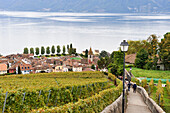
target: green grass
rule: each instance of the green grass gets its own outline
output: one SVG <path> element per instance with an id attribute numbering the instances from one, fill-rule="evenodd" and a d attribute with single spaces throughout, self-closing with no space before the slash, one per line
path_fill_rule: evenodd
<path id="1" fill-rule="evenodd" d="M 132 71 L 132 74 L 136 77 L 140 77 L 155 78 L 170 79 L 170 71 L 155 70 L 147 70 L 136 68 L 133 67 L 131 73 Z M 129 68 L 125 68 L 128 70 L 129 72 Z"/>

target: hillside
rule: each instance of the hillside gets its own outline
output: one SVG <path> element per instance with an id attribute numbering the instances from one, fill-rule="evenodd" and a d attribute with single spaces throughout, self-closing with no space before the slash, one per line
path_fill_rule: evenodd
<path id="1" fill-rule="evenodd" d="M 4 10 L 21 11 L 47 11 L 66 12 L 97 12 L 102 13 L 100 12 L 111 13 L 134 13 L 132 12 L 141 13 L 156 13 L 160 12 L 164 13 L 166 12 L 170 12 L 170 0 L 99 0 L 101 1 L 97 0 L 0 0 L 0 10 Z"/>

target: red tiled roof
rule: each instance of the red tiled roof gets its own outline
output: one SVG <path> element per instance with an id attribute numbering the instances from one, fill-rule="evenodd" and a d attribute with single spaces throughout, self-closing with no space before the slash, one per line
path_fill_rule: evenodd
<path id="1" fill-rule="evenodd" d="M 134 64 L 135 63 L 136 55 L 137 54 L 129 54 L 131 55 L 126 55 L 125 58 L 125 62 L 127 63 Z"/>

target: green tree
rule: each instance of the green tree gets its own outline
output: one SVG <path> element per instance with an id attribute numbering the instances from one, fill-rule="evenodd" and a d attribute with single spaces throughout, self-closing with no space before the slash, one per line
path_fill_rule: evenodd
<path id="1" fill-rule="evenodd" d="M 35 54 L 38 55 L 39 55 L 39 48 L 37 46 L 35 49 Z"/>
<path id="2" fill-rule="evenodd" d="M 110 63 L 107 68 L 108 68 L 108 71 L 113 74 L 117 76 L 118 76 L 118 70 L 119 66 L 113 63 Z"/>
<path id="3" fill-rule="evenodd" d="M 151 57 L 155 57 L 157 53 L 158 49 L 158 37 L 157 36 L 153 34 L 152 36 L 151 34 L 147 40 L 150 44 L 150 46 L 148 50 L 148 52 L 150 56 Z"/>
<path id="4" fill-rule="evenodd" d="M 115 51 L 111 54 L 114 54 L 113 59 L 113 60 L 116 65 L 123 65 L 124 61 L 124 57 L 123 52 L 119 51 Z"/>
<path id="5" fill-rule="evenodd" d="M 164 37 L 159 44 L 159 58 L 162 63 L 164 66 L 164 70 L 170 70 L 170 32 L 169 32 L 165 34 Z"/>
<path id="6" fill-rule="evenodd" d="M 57 54 L 60 54 L 61 50 L 59 44 L 57 47 Z"/>
<path id="7" fill-rule="evenodd" d="M 127 53 L 128 54 L 133 54 L 137 53 L 140 49 L 141 48 L 143 48 L 148 51 L 148 50 L 150 47 L 150 43 L 146 40 L 137 40 L 139 41 L 128 40 L 129 47 Z"/>
<path id="8" fill-rule="evenodd" d="M 108 61 L 108 63 L 109 63 L 107 67 L 109 72 L 117 76 L 121 75 L 122 77 L 123 73 L 123 63 L 124 57 L 123 52 L 119 51 L 113 51 Z"/>
<path id="9" fill-rule="evenodd" d="M 88 55 L 88 49 L 86 49 L 85 52 L 85 56 L 87 59 Z"/>
<path id="10" fill-rule="evenodd" d="M 73 47 L 71 42 L 69 50 L 69 55 L 73 54 Z"/>
<path id="11" fill-rule="evenodd" d="M 30 54 L 33 54 L 34 56 L 34 48 L 30 48 Z"/>
<path id="12" fill-rule="evenodd" d="M 51 49 L 52 54 L 56 53 L 55 52 L 55 46 L 53 45 Z"/>
<path id="13" fill-rule="evenodd" d="M 141 48 L 143 49 L 140 49 L 136 56 L 135 63 L 135 65 L 136 67 L 144 69 L 145 64 L 147 63 L 148 57 L 148 53 L 145 49 Z"/>
<path id="14" fill-rule="evenodd" d="M 69 54 L 69 45 L 67 45 L 67 51 Z"/>
<path id="15" fill-rule="evenodd" d="M 76 54 L 76 48 L 73 48 L 72 50 L 72 54 Z"/>
<path id="16" fill-rule="evenodd" d="M 28 54 L 29 52 L 28 48 L 26 46 L 24 49 L 24 53 L 23 51 L 24 54 Z"/>
<path id="17" fill-rule="evenodd" d="M 64 45 L 63 47 L 63 53 L 61 54 L 65 55 L 66 49 Z"/>
<path id="18" fill-rule="evenodd" d="M 99 69 L 103 69 L 107 66 L 105 66 L 106 62 L 105 64 L 105 59 L 104 58 L 100 58 L 102 59 L 98 60 L 97 65 L 98 63 L 98 67 Z"/>
<path id="19" fill-rule="evenodd" d="M 95 70 L 95 66 L 94 63 L 91 67 L 91 69 Z"/>
<path id="20" fill-rule="evenodd" d="M 147 40 L 150 44 L 150 47 L 148 48 L 149 58 L 152 59 L 152 65 L 153 63 L 152 69 L 157 69 L 157 67 L 158 57 L 156 56 L 158 52 L 158 40 L 159 36 L 158 38 L 157 36 L 153 34 L 152 36 L 151 34 Z"/>
<path id="21" fill-rule="evenodd" d="M 41 48 L 41 55 L 44 55 L 45 53 L 45 49 L 43 45 Z"/>
<path id="22" fill-rule="evenodd" d="M 103 52 L 102 50 L 99 56 L 100 58 L 103 57 L 109 57 L 108 52 L 107 53 L 104 49 Z"/>
<path id="23" fill-rule="evenodd" d="M 50 52 L 50 48 L 49 45 L 46 49 L 46 54 L 48 54 L 49 56 Z"/>

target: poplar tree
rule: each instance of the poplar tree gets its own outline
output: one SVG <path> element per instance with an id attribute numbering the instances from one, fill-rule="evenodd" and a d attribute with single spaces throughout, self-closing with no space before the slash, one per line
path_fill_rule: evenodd
<path id="1" fill-rule="evenodd" d="M 38 55 L 39 55 L 39 48 L 37 46 L 35 49 L 35 54 Z"/>
<path id="2" fill-rule="evenodd" d="M 63 55 L 65 55 L 66 49 L 64 45 L 63 48 Z"/>
<path id="3" fill-rule="evenodd" d="M 27 54 L 29 53 L 27 46 L 25 49 L 24 47 L 24 52 L 22 53 Z"/>
<path id="4" fill-rule="evenodd" d="M 30 48 L 30 54 L 33 54 L 34 56 L 34 48 Z"/>
<path id="5" fill-rule="evenodd" d="M 49 56 L 50 52 L 50 48 L 49 45 L 46 49 L 46 54 L 48 54 Z"/>
<path id="6" fill-rule="evenodd" d="M 55 52 L 55 46 L 53 45 L 51 49 L 52 54 L 56 53 Z"/>
<path id="7" fill-rule="evenodd" d="M 45 53 L 45 49 L 43 45 L 41 48 L 41 55 L 44 55 Z"/>
<path id="8" fill-rule="evenodd" d="M 61 50 L 59 44 L 57 47 L 57 54 L 60 54 Z"/>

